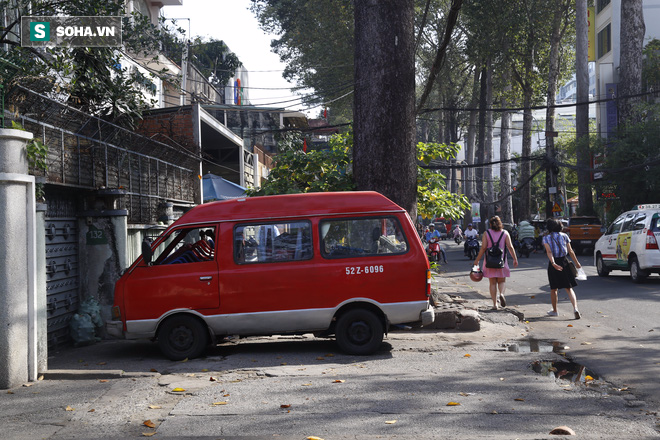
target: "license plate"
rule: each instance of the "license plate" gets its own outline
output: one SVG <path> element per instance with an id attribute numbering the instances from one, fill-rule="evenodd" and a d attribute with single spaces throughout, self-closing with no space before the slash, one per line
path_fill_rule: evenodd
<path id="1" fill-rule="evenodd" d="M 593 242 L 590 240 L 582 240 L 581 239 L 580 244 L 590 244 Z"/>

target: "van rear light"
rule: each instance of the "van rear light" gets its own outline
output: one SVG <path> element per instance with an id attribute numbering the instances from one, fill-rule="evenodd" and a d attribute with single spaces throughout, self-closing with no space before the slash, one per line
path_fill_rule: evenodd
<path id="1" fill-rule="evenodd" d="M 431 286 L 432 274 L 430 270 L 427 270 L 427 288 L 426 293 L 427 297 L 431 298 Z"/>
<path id="2" fill-rule="evenodd" d="M 659 249 L 657 241 L 653 231 L 649 230 L 648 230 L 646 238 L 646 249 Z"/>
<path id="3" fill-rule="evenodd" d="M 112 309 L 112 319 L 116 321 L 122 320 L 121 319 L 121 314 L 119 306 L 113 306 Z"/>

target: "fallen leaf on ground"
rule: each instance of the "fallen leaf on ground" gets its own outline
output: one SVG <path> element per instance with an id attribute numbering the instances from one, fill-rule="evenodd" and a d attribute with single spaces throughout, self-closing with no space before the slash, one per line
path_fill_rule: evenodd
<path id="1" fill-rule="evenodd" d="M 470 393 L 460 392 L 459 395 L 466 397 L 474 394 L 475 393 Z"/>
<path id="2" fill-rule="evenodd" d="M 106 362 L 98 362 L 97 365 L 105 365 L 108 363 Z"/>
<path id="3" fill-rule="evenodd" d="M 523 398 L 516 398 L 513 400 L 518 401 L 525 401 L 525 399 Z"/>
<path id="4" fill-rule="evenodd" d="M 213 406 L 226 405 L 229 403 L 226 401 L 218 401 L 220 402 L 216 402 L 212 403 Z"/>
<path id="5" fill-rule="evenodd" d="M 310 436 L 306 437 L 306 440 L 323 440 L 322 438 L 314 436 Z"/>
<path id="6" fill-rule="evenodd" d="M 67 411 L 74 411 L 75 409 L 70 406 L 68 406 L 64 409 Z"/>
<path id="7" fill-rule="evenodd" d="M 326 357 L 332 357 L 336 356 L 332 353 L 329 353 L 324 356 Z"/>
<path id="8" fill-rule="evenodd" d="M 174 392 L 182 392 L 186 391 L 185 389 L 178 387 L 175 388 L 171 391 Z"/>
<path id="9" fill-rule="evenodd" d="M 343 383 L 346 381 L 344 380 L 336 379 L 338 380 L 334 380 L 333 383 Z"/>
<path id="10" fill-rule="evenodd" d="M 37 380 L 40 381 L 44 380 L 44 375 L 40 375 Z"/>
<path id="11" fill-rule="evenodd" d="M 206 369 L 202 369 L 201 372 L 207 372 L 210 370 L 208 369 L 204 368 Z"/>
<path id="12" fill-rule="evenodd" d="M 394 424 L 398 421 L 396 420 L 388 420 L 390 421 L 385 421 L 385 424 Z"/>
<path id="13" fill-rule="evenodd" d="M 465 354 L 464 357 L 471 357 L 471 354 Z"/>
<path id="14" fill-rule="evenodd" d="M 101 383 L 106 383 L 109 381 L 106 379 L 102 379 L 98 381 Z"/>
<path id="15" fill-rule="evenodd" d="M 460 404 L 461 403 L 455 402 L 448 402 L 446 406 L 459 406 Z"/>
<path id="16" fill-rule="evenodd" d="M 217 379 L 211 376 L 209 377 L 209 381 L 217 381 Z"/>
<path id="17" fill-rule="evenodd" d="M 284 366 L 289 365 L 285 362 L 281 363 L 280 365 Z"/>
<path id="18" fill-rule="evenodd" d="M 312 386 L 312 383 L 305 383 L 307 384 L 302 384 L 302 386 Z"/>
<path id="19" fill-rule="evenodd" d="M 592 381 L 595 379 L 592 376 L 588 375 L 585 376 L 585 381 Z"/>
<path id="20" fill-rule="evenodd" d="M 150 372 L 158 372 L 158 370 L 153 368 L 152 368 L 151 367 Z"/>
<path id="21" fill-rule="evenodd" d="M 281 403 L 280 408 L 290 408 L 291 406 L 291 404 L 282 404 Z"/>
<path id="22" fill-rule="evenodd" d="M 592 345 L 592 343 L 588 342 L 582 342 L 581 345 Z"/>
<path id="23" fill-rule="evenodd" d="M 222 396 L 224 397 L 229 397 L 230 395 L 230 393 L 227 393 Z"/>
<path id="24" fill-rule="evenodd" d="M 95 409 L 91 409 L 87 412 L 95 412 Z"/>
<path id="25" fill-rule="evenodd" d="M 315 359 L 317 360 L 325 360 L 325 358 L 321 356 L 320 356 Z"/>
<path id="26" fill-rule="evenodd" d="M 154 432 L 148 432 L 142 433 L 142 436 L 149 437 L 150 437 L 156 434 L 155 430 Z"/>
<path id="27" fill-rule="evenodd" d="M 8 393 L 6 394 L 14 394 L 14 392 L 10 390 L 6 392 Z"/>
<path id="28" fill-rule="evenodd" d="M 150 420 L 147 420 L 143 422 L 143 425 L 148 427 L 151 428 L 155 428 L 155 424 Z"/>
<path id="29" fill-rule="evenodd" d="M 186 358 L 182 360 L 179 362 L 185 363 L 183 362 L 188 362 L 188 358 Z"/>
<path id="30" fill-rule="evenodd" d="M 573 325 L 572 324 L 568 324 L 567 327 L 573 327 Z"/>
<path id="31" fill-rule="evenodd" d="M 149 405 L 148 408 L 151 409 L 162 409 L 162 407 L 158 405 Z"/>
<path id="32" fill-rule="evenodd" d="M 498 412 L 494 410 L 490 413 L 493 414 L 498 414 Z"/>
<path id="33" fill-rule="evenodd" d="M 236 383 L 241 382 L 241 379 L 238 379 L 230 381 L 230 383 Z"/>
<path id="34" fill-rule="evenodd" d="M 21 386 L 25 387 L 30 387 L 34 384 L 32 383 L 26 383 Z"/>

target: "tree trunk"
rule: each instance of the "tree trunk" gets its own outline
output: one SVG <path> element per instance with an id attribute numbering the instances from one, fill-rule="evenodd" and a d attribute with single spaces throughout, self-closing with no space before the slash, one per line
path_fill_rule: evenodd
<path id="1" fill-rule="evenodd" d="M 354 0 L 355 40 L 355 82 L 361 86 L 355 88 L 354 107 L 354 128 L 353 173 L 358 190 L 372 190 L 380 192 L 407 210 L 412 219 L 416 219 L 417 170 L 415 148 L 415 82 L 414 59 L 414 0 Z"/>
<path id="2" fill-rule="evenodd" d="M 501 116 L 500 147 L 500 160 L 503 161 L 500 165 L 500 177 L 501 197 L 503 197 L 501 204 L 501 222 L 513 224 L 514 222 L 512 205 L 511 186 L 511 166 L 510 162 L 505 162 L 510 159 L 510 153 L 511 133 L 510 129 L 512 116 L 510 112 L 504 111 Z M 508 69 L 504 72 L 505 96 L 511 91 L 510 76 L 510 72 Z M 510 103 L 503 96 L 502 101 L 502 108 L 508 108 Z"/>
<path id="3" fill-rule="evenodd" d="M 645 25 L 643 15 L 643 0 L 626 0 L 621 2 L 620 57 L 620 77 L 618 93 L 620 97 L 618 112 L 620 125 L 638 122 L 633 111 L 634 104 L 641 98 L 626 98 L 630 96 L 640 94 L 642 89 L 642 58 L 643 40 L 645 32 Z"/>
<path id="4" fill-rule="evenodd" d="M 559 47 L 562 35 L 562 21 L 564 14 L 563 0 L 555 0 L 552 28 L 552 32 L 550 40 L 549 71 L 547 93 L 546 98 L 548 105 L 546 111 L 546 155 L 548 167 L 546 171 L 546 218 L 551 218 L 553 215 L 553 206 L 557 202 L 558 184 L 558 175 L 557 154 L 555 149 L 553 132 L 555 127 L 555 110 L 554 106 L 558 79 L 559 75 Z M 551 188 L 555 190 L 554 194 L 549 193 Z"/>
<path id="5" fill-rule="evenodd" d="M 529 181 L 531 174 L 531 161 L 530 161 L 532 149 L 532 125 L 533 119 L 531 107 L 532 95 L 532 90 L 528 87 L 523 90 L 523 102 L 524 110 L 523 121 L 522 160 L 520 164 L 521 169 L 520 178 L 518 185 L 520 193 L 520 210 L 519 215 L 521 219 L 527 219 L 531 217 L 531 181 Z"/>
<path id="6" fill-rule="evenodd" d="M 491 218 L 495 213 L 495 208 L 494 204 L 495 198 L 493 166 L 492 163 L 494 159 L 493 142 L 493 113 L 490 109 L 492 108 L 493 84 L 493 68 L 490 58 L 487 62 L 486 85 L 486 104 L 485 127 L 486 132 L 485 147 L 485 163 L 489 164 L 484 169 L 484 176 L 486 191 L 486 203 L 487 212 L 486 217 Z"/>
<path id="7" fill-rule="evenodd" d="M 484 164 L 486 151 L 485 149 L 486 123 L 487 88 L 486 84 L 487 80 L 487 71 L 486 67 L 482 67 L 481 71 L 480 82 L 479 108 L 478 125 L 478 131 L 477 144 L 475 154 L 475 164 Z M 475 181 L 476 193 L 475 195 L 478 201 L 483 204 L 485 201 L 484 179 L 485 171 L 484 167 L 477 167 L 475 170 Z"/>
<path id="8" fill-rule="evenodd" d="M 467 135 L 466 150 L 466 160 L 467 164 L 472 165 L 475 163 L 475 144 L 476 134 L 477 112 L 471 109 L 469 117 L 469 123 Z M 466 189 L 465 193 L 471 201 L 475 190 L 474 179 L 475 173 L 474 168 L 465 168 Z M 470 108 L 473 109 L 477 107 L 478 103 L 479 81 L 479 70 L 475 68 L 474 75 L 474 79 L 472 93 L 472 97 L 470 103 Z"/>
<path id="9" fill-rule="evenodd" d="M 576 139 L 578 194 L 580 213 L 584 215 L 593 215 L 594 213 L 591 185 L 590 161 L 589 140 L 589 94 L 588 53 L 588 27 L 587 0 L 576 0 L 576 75 L 577 89 L 576 126 Z M 569 198 L 568 191 L 565 197 Z"/>

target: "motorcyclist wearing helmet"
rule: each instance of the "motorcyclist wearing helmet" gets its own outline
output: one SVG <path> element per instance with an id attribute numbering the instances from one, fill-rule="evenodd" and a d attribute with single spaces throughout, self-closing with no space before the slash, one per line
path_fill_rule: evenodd
<path id="1" fill-rule="evenodd" d="M 433 240 L 439 242 L 441 239 L 441 235 L 439 231 L 435 230 L 435 226 L 432 222 L 429 226 L 429 230 L 425 236 L 426 242 L 429 243 Z M 440 244 L 439 247 L 444 263 L 447 263 L 446 254 L 444 249 Z M 430 253 L 430 248 L 428 248 L 426 253 Z"/>
<path id="2" fill-rule="evenodd" d="M 478 240 L 478 235 L 479 235 L 476 229 L 474 229 L 472 223 L 469 223 L 467 227 L 463 234 L 466 240 L 465 244 L 464 245 L 464 251 L 465 255 L 467 255 L 468 249 L 468 242 L 470 238 L 474 238 Z"/>

